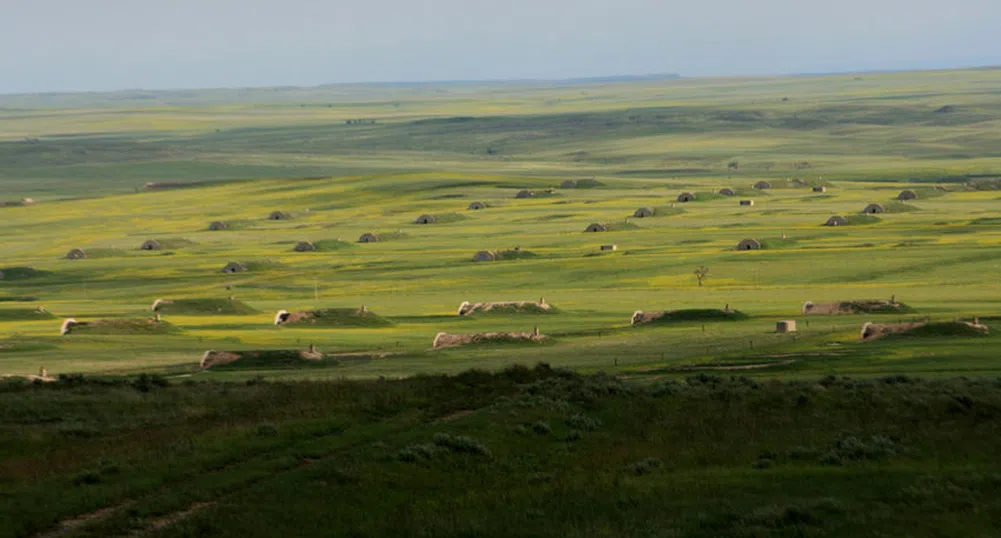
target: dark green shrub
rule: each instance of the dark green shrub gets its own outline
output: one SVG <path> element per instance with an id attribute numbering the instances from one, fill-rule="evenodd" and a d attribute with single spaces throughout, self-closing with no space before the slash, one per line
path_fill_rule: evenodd
<path id="1" fill-rule="evenodd" d="M 70 373 L 64 374 L 60 373 L 58 377 L 58 383 L 71 386 L 80 385 L 84 384 L 87 381 L 82 373 Z"/>
<path id="2" fill-rule="evenodd" d="M 822 456 L 821 462 L 830 465 L 840 465 L 846 462 L 871 461 L 880 461 L 888 459 L 901 453 L 900 447 L 891 439 L 882 435 L 873 435 L 868 438 L 861 438 L 854 436 L 846 436 L 836 440 L 832 445 L 829 451 Z"/>
<path id="3" fill-rule="evenodd" d="M 670 396 L 680 392 L 684 389 L 681 384 L 674 380 L 665 381 L 659 382 L 650 389 L 650 395 L 656 397 L 661 397 Z"/>
<path id="4" fill-rule="evenodd" d="M 582 414 L 575 414 L 568 419 L 567 424 L 571 427 L 579 430 L 588 431 L 593 431 L 597 429 L 601 426 L 601 421 Z"/>
<path id="5" fill-rule="evenodd" d="M 131 384 L 132 387 L 141 392 L 149 392 L 157 388 L 165 388 L 169 386 L 169 381 L 165 378 L 158 374 L 150 374 L 142 373 L 136 377 L 136 378 Z"/>
<path id="6" fill-rule="evenodd" d="M 638 476 L 648 474 L 657 469 L 659 469 L 663 466 L 663 462 L 659 459 L 650 457 L 635 463 L 631 464 L 628 468 L 631 473 Z"/>
<path id="7" fill-rule="evenodd" d="M 272 437 L 278 435 L 278 429 L 276 425 L 268 423 L 262 423 L 257 426 L 256 431 L 258 436 Z"/>
<path id="8" fill-rule="evenodd" d="M 407 447 L 401 450 L 397 453 L 397 460 L 408 463 L 416 463 L 422 461 L 427 461 L 433 459 L 436 455 L 448 452 L 448 449 L 440 447 L 434 444 L 415 444 Z"/>
<path id="9" fill-rule="evenodd" d="M 789 449 L 787 455 L 790 460 L 804 461 L 809 460 L 814 460 L 818 457 L 817 451 L 806 447 L 797 446 Z"/>
<path id="10" fill-rule="evenodd" d="M 490 452 L 485 445 L 467 436 L 453 436 L 446 433 L 436 433 L 433 438 L 434 445 L 444 448 L 453 453 L 463 453 L 477 455 L 489 456 Z"/>
<path id="11" fill-rule="evenodd" d="M 91 485 L 100 483 L 102 479 L 101 475 L 98 471 L 90 470 L 86 470 L 74 476 L 73 480 L 73 484 L 78 486 L 85 485 Z"/>
<path id="12" fill-rule="evenodd" d="M 531 427 L 533 432 L 540 435 L 547 435 L 551 432 L 551 428 L 549 424 L 543 421 L 539 421 L 534 423 Z"/>

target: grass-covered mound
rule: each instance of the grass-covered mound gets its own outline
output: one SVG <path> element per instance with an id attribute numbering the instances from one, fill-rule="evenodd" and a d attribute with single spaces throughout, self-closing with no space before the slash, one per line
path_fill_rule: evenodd
<path id="1" fill-rule="evenodd" d="M 906 202 L 893 200 L 882 204 L 884 207 L 887 213 L 902 213 L 920 211 L 921 208 L 910 203 Z"/>
<path id="2" fill-rule="evenodd" d="M 773 250 L 795 247 L 797 244 L 797 240 L 789 238 L 767 238 L 760 241 L 762 249 Z"/>
<path id="3" fill-rule="evenodd" d="M 223 299 L 201 298 L 199 299 L 189 299 L 159 300 L 154 303 L 152 310 L 166 314 L 191 315 L 248 315 L 258 312 L 248 305 L 236 299 Z"/>
<path id="4" fill-rule="evenodd" d="M 488 310 L 478 311 L 474 314 L 485 315 L 491 315 L 534 314 L 555 314 L 560 312 L 558 308 L 549 305 L 544 306 L 533 303 L 528 303 L 519 305 L 509 304 L 498 305 Z"/>
<path id="5" fill-rule="evenodd" d="M 518 191 L 518 193 L 513 198 L 522 200 L 529 199 L 550 198 L 561 197 L 562 194 L 552 189 L 542 189 L 538 190 L 528 189 L 523 189 Z"/>
<path id="6" fill-rule="evenodd" d="M 220 220 L 218 221 L 224 225 L 221 228 L 214 230 L 209 229 L 209 231 L 235 231 L 252 229 L 257 226 L 257 222 L 249 219 L 237 219 L 235 220 Z"/>
<path id="7" fill-rule="evenodd" d="M 435 215 L 439 224 L 445 224 L 459 222 L 464 221 L 470 219 L 470 217 L 464 214 L 455 212 L 450 212 L 448 213 L 440 213 Z"/>
<path id="8" fill-rule="evenodd" d="M 921 325 L 908 330 L 888 335 L 888 337 L 983 337 L 988 335 L 989 333 L 985 326 L 976 325 L 972 323 L 959 321 L 951 322 L 933 322 Z"/>
<path id="9" fill-rule="evenodd" d="M 687 204 L 692 203 L 713 201 L 726 199 L 727 200 L 734 198 L 734 196 L 730 196 L 718 193 L 719 192 L 703 191 L 698 191 L 693 193 L 695 195 L 695 199 L 687 202 L 682 202 L 678 201 L 679 204 L 683 203 Z"/>
<path id="10" fill-rule="evenodd" d="M 329 252 L 352 248 L 356 246 L 350 242 L 334 239 L 326 239 L 313 242 L 316 251 L 323 252 Z"/>
<path id="11" fill-rule="evenodd" d="M 63 334 L 100 335 L 162 335 L 179 333 L 180 329 L 169 322 L 162 320 L 158 321 L 151 319 L 107 319 L 105 320 L 81 321 L 66 320 L 63 326 Z"/>
<path id="12" fill-rule="evenodd" d="M 937 187 L 931 186 L 913 187 L 913 186 L 906 189 L 915 192 L 917 195 L 917 200 L 944 196 L 947 192 Z"/>
<path id="13" fill-rule="evenodd" d="M 690 322 L 739 321 L 749 319 L 748 315 L 738 310 L 726 309 L 683 309 L 674 311 L 656 312 L 636 312 L 631 319 L 631 325 L 637 325 Z"/>
<path id="14" fill-rule="evenodd" d="M 327 327 L 341 327 L 374 328 L 392 326 L 392 322 L 366 309 L 342 308 L 333 308 L 287 313 L 279 313 L 276 317 L 276 325 L 283 325 Z"/>
<path id="15" fill-rule="evenodd" d="M 271 369 L 290 369 L 317 366 L 334 366 L 338 362 L 317 351 L 285 350 L 256 350 L 254 351 L 223 352 L 209 351 L 204 354 L 200 365 L 202 369 L 223 370 L 231 370 L 250 369 L 254 370 Z"/>
<path id="16" fill-rule="evenodd" d="M 406 239 L 410 237 L 408 233 L 398 230 L 389 232 L 379 233 L 375 234 L 380 242 L 386 241 L 401 240 Z"/>
<path id="17" fill-rule="evenodd" d="M 530 251 L 519 249 L 511 249 L 507 250 L 502 250 L 480 251 L 474 256 L 473 260 L 477 262 L 502 261 L 537 258 L 539 256 L 535 253 Z"/>
<path id="18" fill-rule="evenodd" d="M 978 323 L 962 321 L 938 322 L 924 322 L 919 321 L 910 323 L 881 324 L 867 323 L 862 326 L 861 337 L 862 341 L 871 341 L 888 338 L 941 337 L 981 337 L 989 334 L 989 327 Z"/>
<path id="19" fill-rule="evenodd" d="M 654 207 L 654 215 L 651 217 L 644 217 L 647 218 L 651 218 L 673 216 L 687 213 L 687 210 L 679 205 L 674 207 L 666 206 L 658 206 Z"/>
<path id="20" fill-rule="evenodd" d="M 453 334 L 441 332 L 436 335 L 432 344 L 433 349 L 440 349 L 474 345 L 478 346 L 487 345 L 532 345 L 551 342 L 550 337 L 532 332 L 498 332 L 467 334 Z"/>
<path id="21" fill-rule="evenodd" d="M 880 300 L 855 300 L 853 301 L 844 301 L 840 303 L 842 308 L 860 314 L 894 314 L 913 313 L 917 310 L 901 302 Z"/>
<path id="22" fill-rule="evenodd" d="M 155 239 L 159 246 L 159 250 L 170 250 L 183 248 L 193 246 L 197 244 L 193 241 L 183 238 L 169 238 L 165 239 Z M 87 254 L 90 254 L 89 250 Z"/>
<path id="23" fill-rule="evenodd" d="M 616 232 L 634 230 L 642 228 L 632 221 L 637 219 L 631 219 L 628 221 L 616 221 L 604 223 L 606 228 L 605 231 L 608 232 Z"/>
<path id="24" fill-rule="evenodd" d="M 903 303 L 889 300 L 868 299 L 866 300 L 855 300 L 824 303 L 816 303 L 809 301 L 804 304 L 802 311 L 803 315 L 839 315 L 880 314 L 907 314 L 917 312 L 913 308 Z"/>
<path id="25" fill-rule="evenodd" d="M 42 277 L 50 274 L 49 272 L 28 267 L 5 267 L 0 269 L 0 285 L 4 282 L 11 281 L 24 280 Z"/>
<path id="26" fill-rule="evenodd" d="M 878 223 L 882 220 L 875 215 L 861 214 L 851 214 L 843 216 L 847 220 L 847 225 L 866 225 Z"/>
<path id="27" fill-rule="evenodd" d="M 351 243 L 336 239 L 324 239 L 326 240 L 294 242 L 294 252 L 331 252 L 356 247 Z M 287 242 L 283 242 L 279 244 L 287 244 Z"/>
<path id="28" fill-rule="evenodd" d="M 915 313 L 915 309 L 903 303 L 892 300 L 866 299 L 862 300 L 854 300 L 825 303 L 814 303 L 810 300 L 803 305 L 803 314 L 822 315 L 855 314 L 902 314 Z"/>
<path id="29" fill-rule="evenodd" d="M 0 322 L 11 321 L 9 322 L 22 321 L 50 320 L 56 317 L 44 309 L 28 308 L 7 308 L 5 309 L 0 309 Z"/>
<path id="30" fill-rule="evenodd" d="M 446 224 L 464 221 L 470 219 L 470 216 L 455 212 L 449 212 L 447 213 L 436 213 L 428 214 L 433 218 L 433 222 L 430 224 Z"/>
<path id="31" fill-rule="evenodd" d="M 530 251 L 518 249 L 509 249 L 511 250 L 495 251 L 498 260 L 509 260 L 528 259 L 537 258 L 538 254 Z"/>
<path id="32" fill-rule="evenodd" d="M 87 248 L 85 249 L 87 259 L 102 259 L 120 257 L 135 255 L 139 255 L 140 251 L 129 251 L 118 248 Z"/>
<path id="33" fill-rule="evenodd" d="M 491 302 L 475 303 L 463 302 L 460 306 L 458 312 L 459 316 L 502 315 L 533 314 L 553 314 L 561 312 L 558 308 L 546 302 L 524 301 L 510 301 L 506 302 Z"/>
<path id="34" fill-rule="evenodd" d="M 280 269 L 284 266 L 280 261 L 271 259 L 259 259 L 257 260 L 251 260 L 236 262 L 235 263 L 243 267 L 243 271 L 261 272 Z"/>
<path id="35" fill-rule="evenodd" d="M 567 180 L 562 183 L 560 187 L 566 189 L 570 188 L 583 189 L 590 189 L 604 187 L 606 184 L 599 180 L 591 178 L 584 179 Z"/>

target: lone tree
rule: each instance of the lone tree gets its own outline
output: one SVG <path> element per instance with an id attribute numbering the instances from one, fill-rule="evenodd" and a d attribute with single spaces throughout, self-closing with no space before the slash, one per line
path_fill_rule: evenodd
<path id="1" fill-rule="evenodd" d="M 699 288 L 703 286 L 703 282 L 708 276 L 711 270 L 706 266 L 699 266 L 694 272 L 697 279 L 698 284 Z"/>

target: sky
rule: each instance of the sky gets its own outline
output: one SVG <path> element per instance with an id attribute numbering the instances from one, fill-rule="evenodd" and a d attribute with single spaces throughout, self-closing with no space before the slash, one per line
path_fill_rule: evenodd
<path id="1" fill-rule="evenodd" d="M 1001 0 L 293 0 L 0 0 L 0 93 L 270 86 L 362 82 L 564 78 L 637 74 L 676 73 L 686 76 L 819 73 L 1001 65 Z"/>

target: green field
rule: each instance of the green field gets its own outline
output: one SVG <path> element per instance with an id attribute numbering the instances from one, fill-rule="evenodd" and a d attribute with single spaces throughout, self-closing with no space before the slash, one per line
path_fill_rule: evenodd
<path id="1" fill-rule="evenodd" d="M 665 80 L 627 83 L 393 85 L 0 97 L 0 377 L 0 495 L 14 506 L 1 514 L 0 536 L 36 536 L 73 516 L 114 508 L 53 535 L 326 535 L 323 529 L 344 528 L 349 536 L 878 536 L 919 520 L 924 536 L 992 536 L 1001 529 L 995 455 L 1001 347 L 1001 69 L 886 74 Z M 862 342 L 862 325 L 975 320 L 991 329 L 988 335 L 929 326 L 912 334 Z M 803 315 L 803 305 L 872 299 L 906 304 L 893 313 Z M 544 338 L 431 349 L 437 333 L 529 333 L 536 328 Z M 832 465 L 820 460 L 849 437 L 881 454 L 877 459 Z M 460 303 L 538 301 L 556 307 L 458 316 Z M 493 454 L 485 464 L 470 445 L 432 436 L 441 432 L 481 439 Z M 208 350 L 252 357 L 210 370 L 199 365 Z M 567 421 L 593 411 L 606 426 L 592 435 Z M 540 362 L 569 371 L 486 374 Z M 684 417 L 695 408 L 721 412 L 702 428 Z M 265 491 L 284 507 L 311 498 L 280 515 L 259 504 Z M 400 500 L 440 481 L 442 488 L 416 505 Z M 630 326 L 637 312 L 673 312 L 651 324 Z M 275 325 L 279 310 L 311 313 L 304 321 Z M 499 510 L 490 490 L 507 491 L 510 511 Z M 796 320 L 798 332 L 777 333 L 777 321 Z M 324 513 L 319 503 L 348 497 L 352 501 Z M 762 250 L 736 251 L 744 238 L 759 240 Z M 788 454 L 796 446 L 817 453 L 804 462 Z M 22 381 L 46 369 L 46 388 Z M 495 261 L 473 261 L 480 251 L 494 251 Z M 823 226 L 836 214 L 847 218 L 844 226 Z M 585 233 L 591 223 L 607 224 L 608 232 Z M 518 404 L 540 382 L 538 399 Z M 710 269 L 702 286 L 694 276 L 699 267 Z M 312 345 L 323 358 L 299 358 Z M 949 505 L 950 490 L 969 502 Z M 886 213 L 861 214 L 873 202 Z M 60 335 L 69 317 L 81 324 Z M 645 533 L 644 519 L 664 532 Z M 895 200 L 907 188 L 917 200 Z M 633 218 L 645 206 L 655 215 Z M 382 240 L 358 242 L 368 232 Z"/>
<path id="2" fill-rule="evenodd" d="M 34 297 L 32 303 L 0 302 L 0 371 L 4 374 L 138 372 L 191 373 L 206 349 L 230 351 L 301 348 L 311 343 L 327 354 L 354 354 L 325 371 L 311 368 L 307 375 L 353 378 L 500 368 L 515 360 L 634 375 L 718 362 L 768 363 L 774 355 L 797 355 L 768 374 L 995 373 L 996 338 L 859 344 L 857 335 L 867 316 L 799 316 L 802 303 L 895 297 L 916 309 L 915 316 L 942 320 L 999 314 L 995 277 L 1001 258 L 1001 215 L 998 211 L 1001 107 L 995 91 L 1001 70 L 978 70 L 854 76 L 687 80 L 574 86 L 444 85 L 432 92 L 389 87 L 286 90 L 267 100 L 256 91 L 208 92 L 152 93 L 139 102 L 125 94 L 86 98 L 0 97 L 5 128 L 0 139 L 0 181 L 9 200 L 32 197 L 35 205 L 1 208 L 2 267 L 31 267 L 38 272 L 0 281 L 0 297 Z M 43 306 L 59 319 L 148 318 L 154 299 L 224 301 L 230 296 L 250 306 L 258 315 L 163 313 L 179 330 L 173 335 L 58 335 L 59 321 L 2 315 L 2 310 Z M 384 327 L 274 327 L 274 311 L 365 307 L 393 323 Z M 529 331 L 538 326 L 551 343 L 513 351 L 507 345 L 428 351 L 437 332 Z M 629 329 L 632 312 L 724 307 L 728 304 L 751 317 L 740 323 L 690 323 Z M 454 314 L 460 302 L 536 300 L 543 296 L 561 313 L 462 319 Z M 483 264 L 471 261 L 477 251 L 519 248 L 527 255 Z M 298 377 L 299 371 L 201 373 L 206 377 L 256 376 Z M 796 336 L 773 334 L 776 320 L 800 319 Z M 744 238 L 760 239 L 766 248 L 758 253 L 732 250 Z M 250 263 L 251 271 L 226 276 L 220 269 L 232 261 Z M 858 215 L 868 203 L 882 203 L 890 211 L 870 218 Z M 698 287 L 692 272 L 701 265 L 711 268 L 704 287 Z M 566 179 L 591 180 L 591 188 L 559 189 Z M 849 227 L 820 226 L 834 214 L 848 217 Z M 191 186 L 147 192 L 147 181 Z M 917 201 L 892 201 L 904 187 L 918 192 Z M 591 222 L 611 225 L 608 233 L 582 233 Z M 653 218 L 629 218 L 641 206 L 657 209 Z M 137 250 L 148 238 L 160 241 L 162 251 Z M 437 225 L 413 224 L 422 213 L 438 216 Z M 367 231 L 384 237 L 378 244 L 356 242 Z M 72 247 L 88 252 L 85 260 L 63 259 Z M 313 241 L 315 252 L 293 252 L 299 241 Z M 692 203 L 674 201 L 683 190 L 697 194 Z M 750 188 L 761 179 L 774 184 L 767 192 Z M 272 211 L 287 212 L 289 220 L 266 220 Z M 726 186 L 737 191 L 733 198 L 712 194 Z M 535 198 L 515 199 L 521 189 L 535 190 Z M 209 231 L 212 221 L 224 221 L 228 229 Z M 602 244 L 617 244 L 618 251 L 599 253 Z M 474 201 L 485 202 L 486 210 L 466 209 Z M 751 208 L 737 206 L 738 199 L 754 199 Z"/>

